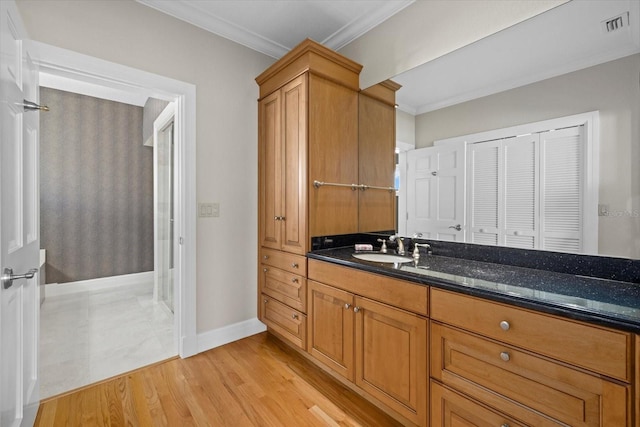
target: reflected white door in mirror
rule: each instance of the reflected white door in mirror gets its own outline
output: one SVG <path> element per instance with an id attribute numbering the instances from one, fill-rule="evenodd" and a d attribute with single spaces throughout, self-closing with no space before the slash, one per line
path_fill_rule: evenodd
<path id="1" fill-rule="evenodd" d="M 399 233 L 406 236 L 422 233 L 422 238 L 565 252 L 598 254 L 598 178 L 599 112 L 592 112 L 438 141 L 433 146 L 410 151 L 400 156 L 400 167 L 406 170 L 406 180 L 400 184 L 400 210 L 406 209 L 406 214 L 399 214 Z"/>

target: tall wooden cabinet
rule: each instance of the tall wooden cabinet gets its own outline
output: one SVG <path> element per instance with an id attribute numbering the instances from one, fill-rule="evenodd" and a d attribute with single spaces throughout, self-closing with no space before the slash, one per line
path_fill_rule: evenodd
<path id="1" fill-rule="evenodd" d="M 259 317 L 271 330 L 298 347 L 306 348 L 306 253 L 310 247 L 310 237 L 315 236 L 358 232 L 358 193 L 350 188 L 334 186 L 315 187 L 313 181 L 358 183 L 358 98 L 360 65 L 310 40 L 306 40 L 262 73 L 256 80 L 260 87 L 260 98 L 258 102 L 259 178 L 259 271 Z"/>

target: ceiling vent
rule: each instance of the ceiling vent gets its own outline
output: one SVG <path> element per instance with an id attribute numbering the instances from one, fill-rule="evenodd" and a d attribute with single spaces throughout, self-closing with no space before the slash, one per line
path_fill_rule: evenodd
<path id="1" fill-rule="evenodd" d="M 629 11 L 622 14 L 601 22 L 602 26 L 605 33 L 610 33 L 618 31 L 629 26 Z"/>

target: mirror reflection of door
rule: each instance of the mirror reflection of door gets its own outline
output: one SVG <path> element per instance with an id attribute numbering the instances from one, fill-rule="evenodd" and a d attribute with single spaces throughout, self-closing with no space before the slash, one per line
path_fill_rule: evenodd
<path id="1" fill-rule="evenodd" d="M 154 294 L 156 302 L 165 304 L 170 311 L 174 311 L 173 277 L 174 273 L 174 181 L 174 110 L 173 104 L 169 104 L 154 123 L 154 158 L 155 192 L 154 196 L 156 208 L 155 233 L 155 282 Z"/>

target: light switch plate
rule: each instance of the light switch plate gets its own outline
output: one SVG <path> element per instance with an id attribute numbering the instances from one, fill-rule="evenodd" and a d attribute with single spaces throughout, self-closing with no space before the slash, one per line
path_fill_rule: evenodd
<path id="1" fill-rule="evenodd" d="M 609 211 L 609 205 L 607 204 L 598 204 L 598 216 L 607 216 Z"/>
<path id="2" fill-rule="evenodd" d="M 202 218 L 211 217 L 220 217 L 220 207 L 219 203 L 208 202 L 204 203 L 198 203 L 198 216 Z"/>

